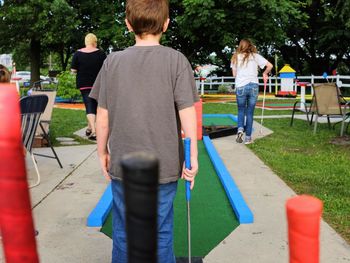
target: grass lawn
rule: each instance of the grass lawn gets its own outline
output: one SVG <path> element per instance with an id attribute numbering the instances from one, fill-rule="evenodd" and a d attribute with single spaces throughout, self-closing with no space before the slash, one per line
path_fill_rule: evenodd
<path id="1" fill-rule="evenodd" d="M 324 202 L 324 209 L 323 218 L 339 233 L 350 243 L 350 145 L 341 146 L 332 144 L 330 141 L 339 135 L 339 126 L 334 130 L 329 130 L 326 124 L 319 124 L 316 136 L 313 133 L 313 129 L 304 121 L 296 120 L 293 127 L 289 126 L 290 119 L 264 119 L 264 125 L 275 132 L 271 135 L 257 141 L 249 146 L 256 154 L 261 159 L 296 192 L 299 194 L 309 194 L 317 197 Z M 237 106 L 230 104 L 203 104 L 203 113 L 231 113 L 236 114 L 237 110 Z M 277 115 L 287 111 L 271 111 Z M 262 112 L 257 110 L 254 115 L 258 116 Z M 270 115 L 268 110 L 265 110 L 266 115 Z M 286 112 L 290 114 L 291 110 Z"/>
<path id="2" fill-rule="evenodd" d="M 90 144 L 93 143 L 80 137 L 73 133 L 87 126 L 87 122 L 86 118 L 85 111 L 81 110 L 73 110 L 54 108 L 52 116 L 52 121 L 50 125 L 50 135 L 51 141 L 55 147 L 60 145 L 56 138 L 59 137 L 68 137 L 73 138 L 82 145 L 85 144 Z"/>
<path id="3" fill-rule="evenodd" d="M 324 202 L 324 209 L 323 218 L 349 242 L 350 240 L 350 145 L 334 145 L 330 141 L 339 135 L 339 130 L 329 130 L 326 125 L 320 125 L 316 135 L 313 134 L 312 129 L 305 121 L 297 120 L 292 128 L 289 127 L 289 119 L 266 119 L 263 124 L 275 132 L 274 134 L 256 142 L 249 147 L 298 194 L 308 194 L 316 196 Z"/>

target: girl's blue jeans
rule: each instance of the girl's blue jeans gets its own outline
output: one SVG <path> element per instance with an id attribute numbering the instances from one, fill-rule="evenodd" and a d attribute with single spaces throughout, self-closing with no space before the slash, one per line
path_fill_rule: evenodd
<path id="1" fill-rule="evenodd" d="M 236 88 L 236 97 L 238 108 L 238 131 L 245 131 L 247 137 L 251 137 L 252 132 L 253 120 L 254 111 L 258 96 L 259 89 L 257 83 L 250 83 L 244 86 Z"/>
<path id="2" fill-rule="evenodd" d="M 173 248 L 173 222 L 174 218 L 173 209 L 173 204 L 177 189 L 177 182 L 159 185 L 158 192 L 158 263 L 175 263 L 175 258 Z M 121 182 L 116 180 L 112 180 L 113 206 L 112 210 L 113 224 L 113 240 L 112 263 L 127 263 L 127 245 L 125 219 L 125 208 L 123 187 Z"/>

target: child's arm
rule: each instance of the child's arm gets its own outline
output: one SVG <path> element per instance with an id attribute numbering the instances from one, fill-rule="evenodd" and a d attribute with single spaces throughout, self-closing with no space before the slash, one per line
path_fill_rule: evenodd
<path id="1" fill-rule="evenodd" d="M 192 106 L 191 107 L 185 108 L 179 111 L 179 114 L 182 128 L 185 134 L 185 137 L 189 137 L 191 140 L 191 170 L 187 169 L 185 169 L 185 165 L 183 169 L 181 178 L 191 182 L 191 184 L 190 188 L 193 189 L 194 185 L 195 177 L 198 171 L 198 161 L 197 138 L 197 130 L 196 113 L 195 108 L 196 107 Z"/>
<path id="2" fill-rule="evenodd" d="M 233 77 L 236 77 L 237 71 L 237 69 L 236 68 L 232 68 L 232 73 Z"/>
<path id="3" fill-rule="evenodd" d="M 108 113 L 107 109 L 106 109 L 99 107 L 97 108 L 96 123 L 97 144 L 97 148 L 99 159 L 100 159 L 100 163 L 103 173 L 107 180 L 111 180 L 110 179 L 108 172 L 110 157 L 107 146 L 109 133 L 108 120 Z"/>

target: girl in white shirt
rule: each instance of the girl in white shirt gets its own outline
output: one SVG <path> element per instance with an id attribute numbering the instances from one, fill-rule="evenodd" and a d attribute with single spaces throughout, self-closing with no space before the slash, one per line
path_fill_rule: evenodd
<path id="1" fill-rule="evenodd" d="M 235 78 L 236 97 L 238 108 L 238 130 L 236 142 L 241 143 L 243 142 L 243 134 L 245 131 L 245 144 L 253 143 L 251 138 L 252 132 L 253 119 L 254 111 L 259 92 L 258 81 L 258 67 L 265 69 L 262 76 L 265 82 L 268 78 L 268 74 L 274 66 L 263 57 L 257 53 L 257 50 L 250 40 L 246 39 L 242 39 L 240 42 L 238 47 L 232 57 L 231 61 L 232 73 Z"/>

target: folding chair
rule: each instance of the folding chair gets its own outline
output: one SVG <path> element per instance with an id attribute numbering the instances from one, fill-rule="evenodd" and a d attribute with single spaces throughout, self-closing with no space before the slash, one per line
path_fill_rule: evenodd
<path id="1" fill-rule="evenodd" d="M 30 188 L 34 187 L 40 184 L 40 175 L 34 155 L 32 149 L 35 136 L 35 132 L 39 124 L 40 116 L 44 111 L 46 107 L 49 98 L 45 95 L 35 95 L 31 96 L 24 97 L 20 100 L 21 116 L 21 122 L 22 140 L 23 144 L 26 149 L 30 154 L 37 174 L 38 178 L 35 184 L 31 185 L 30 184 Z"/>
<path id="2" fill-rule="evenodd" d="M 40 175 L 36 160 L 34 156 L 35 155 L 53 158 L 58 159 L 56 154 L 54 151 L 55 157 L 38 154 L 33 154 L 33 145 L 37 128 L 40 124 L 40 118 L 46 107 L 48 102 L 48 97 L 45 95 L 31 95 L 33 96 L 28 96 L 21 98 L 20 102 L 21 114 L 21 119 L 22 141 L 24 146 L 29 153 L 31 157 L 38 177 L 36 182 L 32 185 L 30 185 L 30 188 L 34 187 L 40 184 Z M 62 169 L 62 166 L 60 162 L 59 163 Z"/>
<path id="3" fill-rule="evenodd" d="M 349 101 L 343 105 L 339 89 L 335 83 L 320 83 L 318 84 L 313 84 L 314 94 L 312 104 L 310 107 L 311 119 L 310 124 L 312 124 L 313 116 L 316 115 L 314 127 L 314 133 L 316 133 L 318 121 L 318 116 L 327 116 L 328 125 L 331 127 L 330 122 L 330 117 L 342 117 L 341 124 L 340 136 L 343 136 L 345 121 L 348 117 L 349 112 Z"/>
<path id="4" fill-rule="evenodd" d="M 42 89 L 41 86 L 32 88 L 32 92 L 31 95 L 46 95 L 48 98 L 48 102 L 44 112 L 43 113 L 40 118 L 39 125 L 36 131 L 36 137 L 41 137 L 46 140 L 53 153 L 54 157 L 53 156 L 41 155 L 39 156 L 45 157 L 52 158 L 56 159 L 60 167 L 62 168 L 62 165 L 52 145 L 49 135 L 49 127 L 51 123 L 51 120 L 53 108 L 57 92 L 57 90 L 55 89 Z M 57 85 L 57 82 L 53 84 Z M 34 86 L 36 85 L 35 83 Z M 38 155 L 40 154 L 35 154 Z"/>

